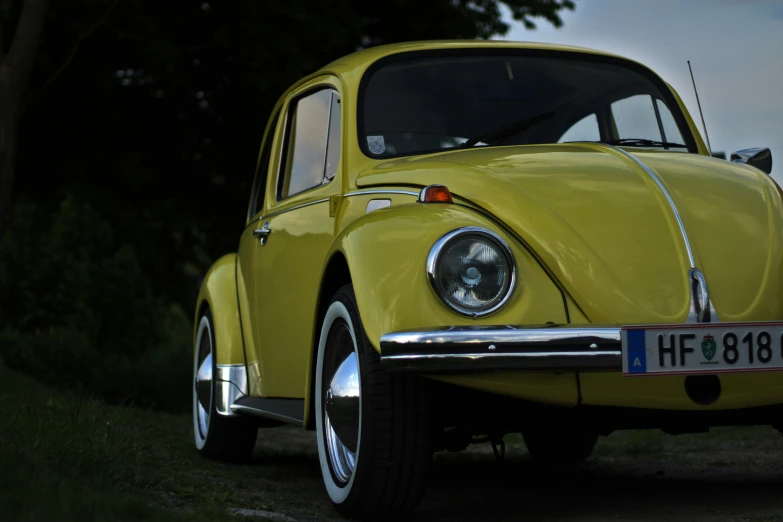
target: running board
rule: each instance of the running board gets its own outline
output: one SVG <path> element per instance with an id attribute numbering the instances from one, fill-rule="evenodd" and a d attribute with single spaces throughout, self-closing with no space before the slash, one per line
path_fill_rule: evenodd
<path id="1" fill-rule="evenodd" d="M 230 408 L 235 413 L 251 415 L 302 426 L 304 425 L 304 399 L 264 398 L 246 396 L 242 396 L 233 403 Z"/>

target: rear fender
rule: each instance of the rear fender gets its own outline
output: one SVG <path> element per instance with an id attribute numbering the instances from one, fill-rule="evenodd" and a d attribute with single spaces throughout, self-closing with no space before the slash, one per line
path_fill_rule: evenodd
<path id="1" fill-rule="evenodd" d="M 238 307 L 236 279 L 236 253 L 231 253 L 223 256 L 214 263 L 206 274 L 202 283 L 197 300 L 196 314 L 194 322 L 194 345 L 200 316 L 207 305 L 212 313 L 216 346 L 216 365 L 245 365 L 245 359 L 242 332 Z"/>

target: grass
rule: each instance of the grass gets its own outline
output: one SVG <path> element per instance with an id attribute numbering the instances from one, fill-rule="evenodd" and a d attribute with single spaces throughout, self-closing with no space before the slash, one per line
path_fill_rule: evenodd
<path id="1" fill-rule="evenodd" d="M 235 466 L 239 472 L 236 482 L 230 483 L 231 467 L 206 460 L 197 455 L 189 439 L 190 427 L 187 416 L 166 415 L 150 411 L 110 405 L 52 390 L 25 376 L 15 373 L 0 364 L 0 508 L 4 520 L 26 521 L 184 521 L 195 522 L 234 518 L 228 511 L 229 506 L 263 509 L 268 506 L 248 498 L 242 477 L 247 475 L 251 466 Z M 262 517 L 242 517 L 242 520 L 269 520 Z"/>
<path id="2" fill-rule="evenodd" d="M 232 465 L 203 459 L 193 447 L 191 417 L 113 405 L 49 387 L 0 365 L 0 519 L 22 522 L 160 521 L 267 520 L 340 520 L 330 504 L 322 484 L 313 434 L 296 427 L 261 430 L 253 459 L 246 465 Z M 507 461 L 496 463 L 488 444 L 472 446 L 466 453 L 436 453 L 433 477 L 421 506 L 422 520 L 482 519 L 489 508 L 495 520 L 516 520 L 523 504 L 527 520 L 551 520 L 554 513 L 582 521 L 614 519 L 687 521 L 728 520 L 735 522 L 783 522 L 783 501 L 778 500 L 783 462 L 783 437 L 769 427 L 713 429 L 707 434 L 670 436 L 653 429 L 618 432 L 602 438 L 587 464 L 572 469 L 544 468 L 530 461 L 520 435 L 507 435 Z M 232 509 L 263 510 L 265 516 L 235 516 Z M 553 503 L 553 495 L 566 491 L 570 501 Z"/>

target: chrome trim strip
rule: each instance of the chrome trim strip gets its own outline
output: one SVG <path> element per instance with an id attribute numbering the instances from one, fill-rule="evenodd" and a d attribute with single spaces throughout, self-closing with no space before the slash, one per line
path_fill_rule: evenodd
<path id="1" fill-rule="evenodd" d="M 710 298 L 705 278 L 701 272 L 694 268 L 689 270 L 688 277 L 690 296 L 690 308 L 686 323 L 715 323 L 720 321 Z"/>
<path id="2" fill-rule="evenodd" d="M 479 347 L 484 344 L 499 347 L 524 347 L 546 349 L 552 346 L 573 345 L 589 345 L 599 343 L 606 343 L 619 346 L 621 340 L 619 327 L 555 325 L 549 326 L 524 327 L 510 325 L 488 326 L 455 326 L 429 330 L 410 330 L 384 334 L 381 338 L 381 350 L 394 350 L 402 347 L 435 345 L 440 349 L 466 345 Z"/>
<path id="3" fill-rule="evenodd" d="M 632 154 L 620 148 L 610 145 L 602 144 L 613 149 L 627 157 L 633 161 L 638 165 L 652 178 L 666 198 L 675 217 L 679 227 L 688 257 L 691 268 L 696 268 L 693 254 L 689 240 L 682 220 L 678 210 L 670 194 L 659 177 L 647 166 Z"/>
<path id="4" fill-rule="evenodd" d="M 283 422 L 302 426 L 304 424 L 302 419 L 295 418 L 266 410 L 259 409 L 254 407 L 241 404 L 232 404 L 231 409 L 235 415 L 243 413 Z"/>
<path id="5" fill-rule="evenodd" d="M 685 323 L 708 323 L 721 322 L 711 301 L 707 287 L 706 280 L 700 270 L 696 268 L 694 256 L 689 239 L 679 212 L 670 194 L 659 177 L 647 166 L 632 154 L 615 146 L 604 144 L 608 147 L 622 154 L 632 160 L 644 170 L 655 182 L 666 198 L 675 217 L 679 227 L 682 239 L 684 243 L 690 264 L 690 269 L 688 273 L 688 280 L 690 303 L 689 312 Z"/>
<path id="6" fill-rule="evenodd" d="M 462 315 L 475 318 L 489 315 L 501 309 L 509 300 L 516 286 L 517 272 L 516 261 L 509 246 L 500 236 L 495 233 L 480 227 L 464 227 L 454 230 L 441 237 L 431 248 L 426 261 L 426 271 L 430 285 L 444 304 L 452 310 Z M 509 283 L 504 296 L 496 303 L 488 309 L 480 311 L 472 310 L 459 306 L 446 300 L 443 296 L 443 292 L 437 283 L 436 266 L 438 259 L 444 247 L 452 240 L 463 235 L 473 235 L 484 236 L 497 245 L 506 257 L 511 271 Z"/>
<path id="7" fill-rule="evenodd" d="M 320 199 L 296 205 L 266 214 L 261 216 L 256 220 L 251 221 L 248 225 L 255 225 L 258 221 L 262 221 L 269 218 L 288 212 L 302 208 L 330 201 L 330 198 L 321 198 Z"/>
<path id="8" fill-rule="evenodd" d="M 445 372 L 467 372 L 501 370 L 561 372 L 568 371 L 621 371 L 622 365 L 620 327 L 554 325 L 550 327 L 521 327 L 509 325 L 488 327 L 474 326 L 448 327 L 437 330 L 418 330 L 395 332 L 383 335 L 380 341 L 382 366 L 391 370 L 401 370 L 430 373 Z"/>
<path id="9" fill-rule="evenodd" d="M 216 365 L 215 388 L 215 406 L 218 413 L 225 416 L 237 416 L 232 410 L 231 406 L 237 399 L 247 394 L 247 372 L 244 364 L 232 364 L 228 365 Z"/>
<path id="10" fill-rule="evenodd" d="M 334 97 L 335 91 L 331 91 L 329 97 L 329 111 L 327 119 L 326 130 L 326 136 L 325 151 L 323 165 L 323 178 L 321 184 L 322 185 L 326 184 L 326 180 L 332 181 L 330 180 L 332 179 L 327 177 L 326 170 L 328 158 L 328 153 L 329 137 L 331 124 L 332 112 L 334 101 Z"/>
<path id="11" fill-rule="evenodd" d="M 622 371 L 622 357 L 620 351 L 597 351 L 593 352 L 565 351 L 563 352 L 456 354 L 412 354 L 381 356 L 381 366 L 388 371 L 404 371 L 420 373 L 467 373 L 493 371 L 520 371 L 560 373 L 566 372 L 607 371 Z"/>
<path id="12" fill-rule="evenodd" d="M 389 189 L 390 190 L 384 190 L 359 190 L 343 194 L 343 197 L 349 197 L 361 195 L 386 194 L 395 194 L 408 195 L 418 197 L 419 193 L 410 191 Z"/>

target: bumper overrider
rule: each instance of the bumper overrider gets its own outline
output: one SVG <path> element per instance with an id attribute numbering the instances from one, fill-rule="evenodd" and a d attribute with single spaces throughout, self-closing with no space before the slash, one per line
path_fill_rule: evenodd
<path id="1" fill-rule="evenodd" d="M 394 332 L 383 335 L 380 341 L 380 358 L 382 366 L 387 370 L 420 373 L 457 373 L 499 371 L 559 372 L 586 371 L 622 371 L 621 341 L 620 328 L 588 325 L 517 326 L 509 325 L 492 326 L 456 326 Z"/>

